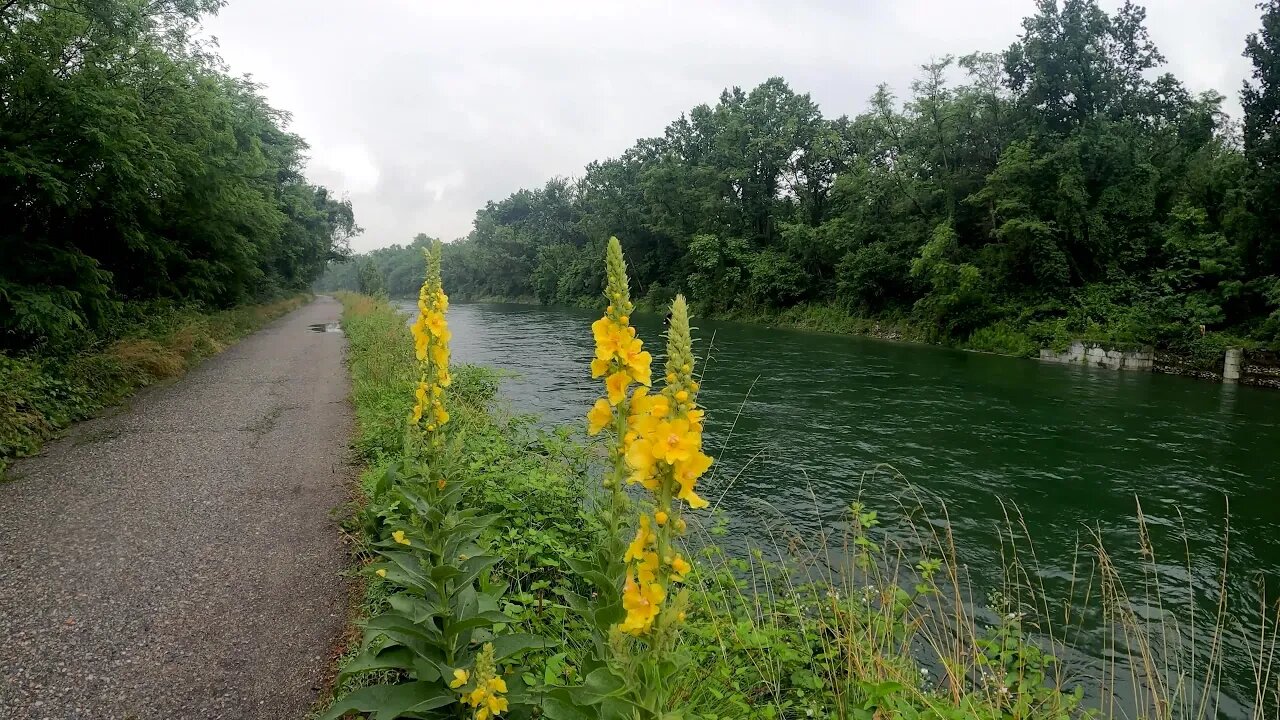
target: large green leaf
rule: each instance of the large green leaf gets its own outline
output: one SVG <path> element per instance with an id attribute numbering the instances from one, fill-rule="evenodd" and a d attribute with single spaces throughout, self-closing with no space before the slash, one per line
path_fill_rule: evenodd
<path id="1" fill-rule="evenodd" d="M 437 604 L 420 597 L 406 593 L 398 593 L 389 597 L 389 602 L 392 608 L 416 625 L 421 625 L 440 615 L 440 610 Z"/>
<path id="2" fill-rule="evenodd" d="M 343 679 L 352 675 L 368 671 L 400 669 L 407 670 L 413 668 L 413 661 L 416 656 L 414 652 L 407 647 L 397 645 L 375 651 L 367 650 L 359 654 L 349 663 L 343 669 L 338 678 Z"/>
<path id="3" fill-rule="evenodd" d="M 320 720 L 336 720 L 349 712 L 355 711 L 372 715 L 370 720 L 394 720 L 408 713 L 420 713 L 447 706 L 457 701 L 458 695 L 437 682 L 418 681 L 394 685 L 381 685 L 359 689 L 340 699 L 322 716 Z"/>
<path id="4" fill-rule="evenodd" d="M 549 639 L 536 635 L 520 633 L 515 633 L 496 637 L 490 642 L 494 645 L 495 659 L 500 660 L 528 650 L 535 649 L 555 647 L 558 643 Z"/>
<path id="5" fill-rule="evenodd" d="M 599 720 L 599 709 L 589 705 L 580 705 L 575 702 L 566 689 L 559 689 L 545 696 L 541 703 L 543 716 L 549 720 Z"/>

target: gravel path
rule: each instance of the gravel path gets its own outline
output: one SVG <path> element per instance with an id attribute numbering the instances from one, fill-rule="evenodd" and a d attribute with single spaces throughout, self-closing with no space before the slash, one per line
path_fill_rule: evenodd
<path id="1" fill-rule="evenodd" d="M 340 305 L 322 297 L 210 359 L 173 384 L 143 391 L 120 413 L 82 423 L 43 454 L 14 464 L 11 482 L 0 482 L 0 719 L 303 718 L 314 701 L 345 623 L 348 588 L 341 575 L 346 563 L 334 511 L 345 503 L 352 470 L 344 461 L 352 423 L 341 333 L 313 333 L 308 325 L 338 320 Z"/>

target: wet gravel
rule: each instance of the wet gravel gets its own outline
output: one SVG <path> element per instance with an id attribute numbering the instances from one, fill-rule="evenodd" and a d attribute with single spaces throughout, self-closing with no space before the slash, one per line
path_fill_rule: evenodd
<path id="1" fill-rule="evenodd" d="M 173 384 L 143 391 L 117 414 L 82 423 L 40 455 L 14 464 L 8 482 L 0 482 L 0 719 L 301 718 L 316 699 L 344 625 L 347 594 L 337 512 L 344 505 L 352 471 L 345 457 L 352 423 L 341 333 L 312 333 L 310 324 L 336 322 L 341 306 L 321 297 L 209 360 Z"/>

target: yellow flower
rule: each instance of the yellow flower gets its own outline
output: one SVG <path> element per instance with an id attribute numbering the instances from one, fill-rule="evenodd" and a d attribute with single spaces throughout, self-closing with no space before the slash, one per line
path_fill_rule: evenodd
<path id="1" fill-rule="evenodd" d="M 652 358 L 650 353 L 642 350 L 643 342 L 636 338 L 621 348 L 617 356 L 624 366 L 635 380 L 642 385 L 647 386 L 651 384 L 651 366 Z"/>
<path id="2" fill-rule="evenodd" d="M 489 679 L 487 686 L 491 693 L 507 693 L 508 689 L 504 680 L 500 677 L 496 677 Z"/>
<path id="3" fill-rule="evenodd" d="M 380 568 L 375 571 L 376 575 L 382 578 L 387 577 L 387 570 L 384 568 Z"/>
<path id="4" fill-rule="evenodd" d="M 628 479 L 628 483 L 638 483 L 651 490 L 656 489 L 656 463 L 652 450 L 652 443 L 643 438 L 635 438 L 627 446 L 625 452 L 625 460 L 632 472 Z"/>
<path id="5" fill-rule="evenodd" d="M 438 481 L 437 486 L 439 490 L 444 490 L 447 484 L 446 479 L 442 478 Z"/>
<path id="6" fill-rule="evenodd" d="M 450 418 L 449 414 L 442 405 L 437 405 L 434 409 L 435 424 L 439 426 L 447 423 Z"/>
<path id="7" fill-rule="evenodd" d="M 664 526 L 668 520 L 668 514 L 664 511 L 658 511 L 655 515 L 656 524 L 660 526 Z"/>
<path id="8" fill-rule="evenodd" d="M 626 611 L 626 617 L 619 625 L 620 631 L 635 635 L 642 635 L 650 629 L 661 608 L 661 604 L 665 599 L 665 590 L 661 584 L 654 582 L 645 584 L 639 583 L 629 573 L 624 585 L 623 606 Z"/>
<path id="9" fill-rule="evenodd" d="M 652 451 L 654 458 L 672 464 L 687 460 L 699 450 L 701 438 L 698 434 L 692 430 L 688 421 L 678 418 L 660 424 L 654 431 L 654 440 L 652 446 Z"/>
<path id="10" fill-rule="evenodd" d="M 602 317 L 592 323 L 592 327 L 593 337 L 598 346 L 603 344 L 604 340 L 610 335 L 615 323 L 608 317 Z"/>
<path id="11" fill-rule="evenodd" d="M 655 538 L 654 534 L 651 530 L 647 515 L 640 516 L 640 525 L 634 538 L 628 548 L 624 557 L 624 561 L 639 560 L 643 559 L 648 548 L 653 542 Z"/>
<path id="12" fill-rule="evenodd" d="M 408 546 L 412 544 L 403 530 L 395 530 L 392 535 L 393 539 L 396 543 Z"/>
<path id="13" fill-rule="evenodd" d="M 690 572 L 692 569 L 691 565 L 678 554 L 670 564 L 675 576 L 674 576 L 676 580 L 682 580 L 684 575 Z"/>
<path id="14" fill-rule="evenodd" d="M 681 487 L 676 496 L 686 501 L 691 508 L 698 509 L 707 507 L 708 503 L 694 492 L 695 481 L 712 465 L 712 458 L 700 452 L 695 452 L 689 459 L 676 465 L 674 469 L 674 478 Z"/>
<path id="15" fill-rule="evenodd" d="M 695 493 L 691 487 L 682 487 L 677 497 L 687 502 L 692 509 L 702 509 L 708 507 L 709 503 L 704 499 Z"/>
<path id="16" fill-rule="evenodd" d="M 616 406 L 622 402 L 626 397 L 626 390 L 632 379 L 624 372 L 617 372 L 606 378 L 606 385 L 609 403 Z"/>
<path id="17" fill-rule="evenodd" d="M 447 322 L 443 314 L 436 312 L 432 312 L 426 316 L 426 320 L 425 325 L 432 335 L 440 342 L 448 342 L 451 338 L 451 334 L 448 330 L 447 326 Z"/>
<path id="18" fill-rule="evenodd" d="M 469 673 L 464 669 L 455 669 L 453 672 L 453 680 L 449 683 L 449 687 L 453 689 L 457 689 L 467 684 L 469 680 Z"/>
<path id="19" fill-rule="evenodd" d="M 488 709 L 493 715 L 497 716 L 508 709 L 508 702 L 506 698 L 491 694 L 487 700 Z"/>
<path id="20" fill-rule="evenodd" d="M 591 411 L 587 414 L 588 426 L 588 434 L 592 436 L 597 434 L 613 420 L 613 412 L 611 406 L 605 399 L 602 398 L 597 400 Z"/>
<path id="21" fill-rule="evenodd" d="M 436 345 L 431 348 L 430 352 L 432 363 L 438 366 L 447 366 L 450 360 L 448 347 L 444 345 Z"/>
<path id="22" fill-rule="evenodd" d="M 610 368 L 610 362 L 608 359 L 596 358 L 591 361 L 591 377 L 594 379 L 599 377 L 609 372 Z"/>

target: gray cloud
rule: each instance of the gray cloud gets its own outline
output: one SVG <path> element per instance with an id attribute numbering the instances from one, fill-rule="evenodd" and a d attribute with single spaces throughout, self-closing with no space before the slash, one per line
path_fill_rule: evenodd
<path id="1" fill-rule="evenodd" d="M 353 244 L 360 250 L 406 241 L 420 231 L 449 240 L 467 233 L 477 207 L 555 175 L 578 175 L 589 160 L 618 155 L 640 137 L 656 135 L 682 111 L 715 99 L 725 86 L 749 87 L 780 74 L 799 92 L 810 92 L 829 117 L 860 112 L 878 83 L 887 82 L 904 95 L 920 64 L 940 55 L 1004 49 L 1019 34 L 1021 18 L 1034 10 L 1030 0 L 892 0 L 777 3 L 716 0 L 701 2 L 438 2 L 434 0 L 377 0 L 365 3 L 313 0 L 303 6 L 290 0 L 232 0 L 222 13 L 205 24 L 234 73 L 252 73 L 274 105 L 293 114 L 293 128 L 311 142 L 310 178 L 350 197 L 366 233 Z M 1153 0 L 1147 4 L 1149 30 L 1175 74 L 1194 91 L 1213 88 L 1228 96 L 1228 111 L 1237 111 L 1237 92 L 1250 67 L 1242 55 L 1244 36 L 1259 24 L 1253 0 Z M 1102 0 L 1109 10 L 1119 1 Z"/>

